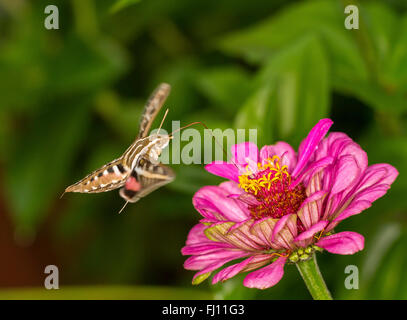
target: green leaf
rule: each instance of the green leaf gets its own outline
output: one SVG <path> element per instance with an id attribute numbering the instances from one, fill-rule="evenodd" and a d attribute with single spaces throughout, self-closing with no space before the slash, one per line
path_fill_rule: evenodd
<path id="1" fill-rule="evenodd" d="M 405 135 L 401 136 L 386 136 L 376 128 L 367 132 L 361 137 L 360 144 L 369 156 L 369 163 L 388 163 L 394 166 L 400 173 L 407 171 L 407 139 Z M 400 174 L 391 187 L 386 196 L 375 204 L 375 207 L 379 207 L 386 211 L 399 209 L 404 210 L 407 208 L 407 200 L 405 196 L 405 191 L 407 188 L 407 180 L 402 178 L 402 175 Z"/>
<path id="2" fill-rule="evenodd" d="M 317 1 L 308 1 L 289 6 L 273 16 L 264 20 L 256 25 L 243 30 L 237 31 L 220 39 L 219 44 L 220 49 L 227 53 L 244 57 L 248 61 L 254 63 L 265 62 L 275 53 L 306 35 L 311 34 L 321 36 L 328 48 L 330 53 L 339 64 L 337 69 L 340 71 L 339 66 L 347 66 L 356 77 L 361 71 L 363 74 L 363 60 L 358 56 L 357 47 L 353 42 L 352 35 L 346 31 L 343 25 L 344 17 L 342 4 L 336 1 L 331 1 L 319 0 Z"/>
<path id="3" fill-rule="evenodd" d="M 36 9 L 35 14 L 23 14 L 16 28 L 8 41 L 3 44 L 0 53 L 0 67 L 2 74 L 0 81 L 0 95 L 2 99 L 2 107 L 12 111 L 19 109 L 24 109 L 32 112 L 46 101 L 61 94 L 70 94 L 87 92 L 110 84 L 124 71 L 127 65 L 127 58 L 123 49 L 114 41 L 106 37 L 99 37 L 92 39 L 83 39 L 69 29 L 64 36 L 50 32 L 43 28 L 37 28 L 38 25 L 43 23 L 43 7 L 41 11 Z M 19 91 L 18 95 L 11 93 Z"/>
<path id="4" fill-rule="evenodd" d="M 239 110 L 235 120 L 235 128 L 249 128 L 257 130 L 257 142 L 261 145 L 274 139 L 273 127 L 275 126 L 275 120 L 271 116 L 271 109 L 273 108 L 270 104 L 271 88 L 274 84 L 274 81 L 268 85 L 264 85 L 257 90 L 245 103 Z"/>
<path id="5" fill-rule="evenodd" d="M 361 82 L 355 81 L 353 82 L 341 83 L 339 86 L 338 83 L 335 84 L 342 93 L 350 95 L 355 97 L 362 101 L 374 109 L 383 112 L 395 113 L 397 114 L 402 112 L 407 109 L 407 105 L 405 102 L 405 93 L 401 92 L 395 92 L 394 89 L 388 89 L 379 84 L 371 82 L 367 82 L 363 81 Z"/>
<path id="6" fill-rule="evenodd" d="M 109 90 L 103 90 L 95 98 L 96 111 L 111 128 L 127 141 L 129 145 L 137 135 L 139 129 L 138 127 L 140 118 L 144 108 L 145 101 L 132 99 L 128 100 L 120 99 L 116 92 Z"/>
<path id="7" fill-rule="evenodd" d="M 335 87 L 341 92 L 355 96 L 377 110 L 383 111 L 400 112 L 406 109 L 405 99 L 406 87 L 402 82 L 407 70 L 400 72 L 403 68 L 401 64 L 406 54 L 402 43 L 407 41 L 407 30 L 394 11 L 388 6 L 377 2 L 373 2 L 361 7 L 361 28 L 352 33 L 354 42 L 358 45 L 360 53 L 364 58 L 364 63 L 369 70 L 369 78 L 357 77 L 351 74 L 347 77 L 335 76 L 333 82 Z M 335 66 L 337 58 L 332 63 Z"/>
<path id="8" fill-rule="evenodd" d="M 152 80 L 149 87 L 152 89 L 160 82 L 168 82 L 171 86 L 171 92 L 165 104 L 170 110 L 168 117 L 168 122 L 172 119 L 184 119 L 186 114 L 188 114 L 194 110 L 194 105 L 199 104 L 201 100 L 197 96 L 197 91 L 194 84 L 194 80 L 197 78 L 201 71 L 199 64 L 194 59 L 186 58 L 182 58 L 160 68 Z"/>
<path id="9" fill-rule="evenodd" d="M 398 89 L 405 95 L 407 91 L 407 14 L 405 14 L 400 21 L 399 26 L 395 34 L 398 38 L 394 40 L 393 49 L 388 60 L 386 66 L 388 70 L 388 74 L 391 74 L 396 88 L 392 89 Z"/>
<path id="10" fill-rule="evenodd" d="M 121 10 L 125 8 L 140 2 L 140 0 L 118 0 L 111 6 L 110 11 L 112 13 L 116 13 Z"/>
<path id="11" fill-rule="evenodd" d="M 374 108 L 384 111 L 391 111 L 400 112 L 406 109 L 405 101 L 407 73 L 406 51 L 407 34 L 405 20 L 400 24 L 396 14 L 387 6 L 375 3 L 363 6 L 361 10 L 361 18 L 367 21 L 365 29 L 356 31 L 346 30 L 343 25 L 343 7 L 339 1 L 324 1 L 316 0 L 294 5 L 254 26 L 235 32 L 220 39 L 219 47 L 223 52 L 245 58 L 249 63 L 264 64 L 272 57 L 295 43 L 299 39 L 308 35 L 313 35 L 319 38 L 327 56 L 330 67 L 329 75 L 334 88 L 341 93 L 355 96 Z"/>
<path id="12" fill-rule="evenodd" d="M 379 268 L 373 280 L 373 284 L 370 286 L 367 298 L 372 299 L 406 299 L 407 297 L 406 291 L 407 275 L 405 271 L 407 266 L 407 261 L 405 253 L 405 247 L 407 244 L 407 237 L 404 229 L 401 237 L 391 247 L 382 260 Z"/>
<path id="13" fill-rule="evenodd" d="M 76 36 L 72 36 L 67 39 L 62 47 L 56 50 L 49 56 L 49 60 L 46 66 L 47 72 L 47 83 L 48 87 L 54 94 L 57 93 L 63 94 L 75 92 L 86 92 L 90 90 L 98 89 L 114 81 L 125 69 L 127 61 L 123 51 L 113 41 L 106 39 L 97 39 L 92 42 L 86 42 Z"/>
<path id="14" fill-rule="evenodd" d="M 257 89 L 240 110 L 236 118 L 236 127 L 241 128 L 257 128 L 260 145 L 273 142 L 278 139 L 282 139 L 298 143 L 321 118 L 326 117 L 328 113 L 329 95 L 328 67 L 324 51 L 320 43 L 316 37 L 304 37 L 291 46 L 274 55 L 262 70 L 257 79 Z"/>
<path id="15" fill-rule="evenodd" d="M 380 263 L 383 263 L 383 259 L 385 255 L 389 253 L 392 245 L 397 241 L 401 234 L 401 226 L 396 223 L 388 223 L 380 227 L 375 237 L 370 240 L 369 249 L 366 255 L 363 267 L 363 271 L 364 275 L 363 280 L 365 283 L 371 281 L 375 275 L 379 270 Z"/>
<path id="16" fill-rule="evenodd" d="M 6 176 L 8 200 L 14 214 L 13 219 L 16 223 L 17 229 L 22 235 L 34 233 L 35 229 L 44 218 L 50 205 L 58 199 L 63 190 L 60 182 L 66 174 L 75 155 L 75 151 L 83 138 L 90 110 L 80 103 L 75 103 L 68 109 L 57 109 L 38 116 L 37 121 L 32 130 L 25 133 L 24 137 L 17 141 L 16 149 L 8 159 Z"/>
<path id="17" fill-rule="evenodd" d="M 362 7 L 363 16 L 361 18 L 364 24 L 362 27 L 366 27 L 366 33 L 368 33 L 372 42 L 375 53 L 376 62 L 378 63 L 377 67 L 380 72 L 387 72 L 386 68 L 389 57 L 393 50 L 394 43 L 398 37 L 399 29 L 399 19 L 396 13 L 388 6 L 379 2 L 371 2 Z"/>
<path id="18" fill-rule="evenodd" d="M 220 107 L 229 114 L 234 114 L 238 106 L 247 98 L 251 88 L 251 80 L 248 74 L 244 69 L 234 66 L 219 66 L 211 69 L 204 69 L 199 73 L 197 78 L 195 81 L 199 89 L 216 107 Z"/>

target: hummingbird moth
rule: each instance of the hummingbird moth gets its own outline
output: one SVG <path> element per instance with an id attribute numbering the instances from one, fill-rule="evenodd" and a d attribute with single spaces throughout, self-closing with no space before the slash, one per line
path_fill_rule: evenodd
<path id="1" fill-rule="evenodd" d="M 91 173 L 76 183 L 66 188 L 64 193 L 68 192 L 95 193 L 105 192 L 120 188 L 120 196 L 127 201 L 119 213 L 124 209 L 128 202 L 136 202 L 153 191 L 175 179 L 175 174 L 171 168 L 159 163 L 158 158 L 162 151 L 169 143 L 173 135 L 159 134 L 162 125 L 168 110 L 164 116 L 159 129 L 156 134 L 148 135 L 153 122 L 169 94 L 171 88 L 169 84 L 163 83 L 157 87 L 148 100 L 146 104 L 140 121 L 139 132 L 135 140 L 121 157 L 110 162 L 99 169 Z"/>

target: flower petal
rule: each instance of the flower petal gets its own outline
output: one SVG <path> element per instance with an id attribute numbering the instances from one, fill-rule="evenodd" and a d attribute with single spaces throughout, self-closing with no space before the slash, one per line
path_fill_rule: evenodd
<path id="1" fill-rule="evenodd" d="M 352 155 L 361 171 L 363 173 L 366 169 L 368 164 L 368 160 L 366 152 L 356 143 L 349 137 L 345 133 L 337 132 L 331 132 L 328 137 L 321 142 L 316 153 L 316 160 L 326 156 L 331 156 L 337 159 L 345 155 Z"/>
<path id="2" fill-rule="evenodd" d="M 348 255 L 356 253 L 364 248 L 364 237 L 356 232 L 341 232 L 328 236 L 324 237 L 317 242 L 316 245 L 323 248 L 329 252 L 337 254 Z"/>
<path id="3" fill-rule="evenodd" d="M 235 164 L 220 161 L 216 161 L 206 165 L 205 168 L 207 171 L 215 175 L 237 182 L 239 182 L 238 175 L 239 177 L 239 171 Z"/>
<path id="4" fill-rule="evenodd" d="M 284 220 L 284 226 L 279 232 L 275 234 L 275 237 L 273 243 L 274 243 L 283 248 L 291 250 L 294 249 L 294 244 L 293 246 L 294 239 L 297 235 L 298 230 L 297 229 L 297 225 L 296 223 L 297 219 L 297 215 L 293 214 L 289 216 L 285 222 Z"/>
<path id="5" fill-rule="evenodd" d="M 242 271 L 250 262 L 254 257 L 249 257 L 251 258 L 246 259 L 241 262 L 237 264 L 232 265 L 222 270 L 215 275 L 212 280 L 212 284 L 214 284 L 220 281 L 225 281 L 233 277 Z"/>
<path id="6" fill-rule="evenodd" d="M 284 273 L 284 267 L 287 257 L 280 257 L 275 261 L 271 264 L 258 270 L 252 272 L 247 275 L 244 280 L 243 285 L 250 288 L 266 289 L 271 287 L 278 283 L 281 279 Z"/>
<path id="7" fill-rule="evenodd" d="M 398 171 L 392 166 L 387 164 L 375 164 L 368 167 L 365 172 L 354 193 L 356 193 L 355 199 L 360 200 L 366 200 L 372 202 L 376 200 L 385 194 L 388 188 L 394 181 L 398 175 Z"/>
<path id="8" fill-rule="evenodd" d="M 355 201 L 353 202 L 342 212 L 333 220 L 334 222 L 338 222 L 343 220 L 353 215 L 359 214 L 359 213 L 368 208 L 371 206 L 371 202 L 363 200 L 359 200 L 361 201 Z"/>
<path id="9" fill-rule="evenodd" d="M 181 250 L 182 255 L 201 255 L 205 254 L 212 253 L 220 249 L 226 249 L 233 248 L 230 244 L 217 242 L 212 242 L 208 243 L 208 241 L 206 241 L 201 243 L 184 246 Z"/>
<path id="10" fill-rule="evenodd" d="M 255 221 L 252 225 L 250 229 L 252 233 L 257 235 L 266 245 L 273 248 L 277 250 L 283 248 L 275 243 L 276 242 L 271 241 L 271 235 L 276 223 L 279 220 L 268 217 Z"/>
<path id="11" fill-rule="evenodd" d="M 184 268 L 188 270 L 201 270 L 205 268 L 214 263 L 221 261 L 227 261 L 223 263 L 225 263 L 232 260 L 237 259 L 244 257 L 248 255 L 248 253 L 243 251 L 223 249 L 219 249 L 219 250 L 211 252 L 206 254 L 198 255 L 194 255 L 185 260 L 184 264 Z"/>
<path id="12" fill-rule="evenodd" d="M 307 230 L 302 233 L 295 238 L 294 241 L 301 241 L 306 240 L 314 236 L 314 234 L 322 230 L 328 225 L 329 221 L 320 221 Z"/>
<path id="13" fill-rule="evenodd" d="M 193 199 L 193 203 L 196 209 L 205 217 L 208 217 L 201 211 L 206 210 L 213 210 L 213 208 L 216 208 L 217 213 L 221 215 L 224 218 L 219 217 L 219 220 L 226 220 L 230 221 L 239 222 L 247 219 L 250 215 L 248 209 L 240 205 L 239 200 L 233 199 L 228 197 L 229 193 L 221 187 L 215 186 L 205 186 L 198 190 L 195 194 Z M 205 199 L 208 201 L 203 204 L 199 198 Z"/>
<path id="14" fill-rule="evenodd" d="M 293 214 L 288 214 L 279 219 L 273 229 L 271 237 L 271 241 L 274 242 L 275 240 L 276 235 L 285 227 L 287 222 Z"/>
<path id="15" fill-rule="evenodd" d="M 270 254 L 258 254 L 246 259 L 241 262 L 237 264 L 232 265 L 220 271 L 214 276 L 212 280 L 212 285 L 220 281 L 225 281 L 231 278 L 239 273 L 255 269 L 261 267 L 272 259 Z"/>
<path id="16" fill-rule="evenodd" d="M 361 170 L 358 165 L 355 158 L 351 155 L 344 155 L 338 159 L 338 161 L 335 165 L 336 174 L 334 178 L 333 185 L 331 189 L 331 194 L 336 194 L 350 187 L 360 178 Z"/>
<path id="17" fill-rule="evenodd" d="M 357 185 L 353 187 L 341 201 L 337 201 L 336 205 L 329 206 L 331 207 L 329 216 L 336 216 L 334 223 L 345 219 L 353 215 L 357 214 L 370 207 L 372 202 L 383 196 L 387 191 L 399 173 L 395 168 L 387 164 L 376 164 L 371 166 L 366 169 Z"/>
<path id="18" fill-rule="evenodd" d="M 250 168 L 255 170 L 257 168 L 257 164 L 259 161 L 259 151 L 257 145 L 251 142 L 242 142 L 244 143 L 237 144 L 233 146 L 232 147 L 232 156 L 234 163 L 235 163 L 243 167 L 253 164 L 255 165 L 255 168 Z"/>
<path id="19" fill-rule="evenodd" d="M 230 222 L 226 222 L 224 223 L 220 223 L 214 224 L 209 227 L 205 230 L 205 234 L 209 240 L 226 243 L 230 244 L 236 248 L 247 251 L 253 251 L 260 250 L 265 246 L 261 239 L 250 233 L 249 229 L 246 224 L 241 226 L 239 222 L 239 228 L 234 229 L 230 231 L 236 223 Z M 246 223 L 251 223 L 251 221 L 247 221 Z"/>
<path id="20" fill-rule="evenodd" d="M 292 172 L 297 162 L 297 158 L 296 153 L 292 147 L 288 143 L 279 141 L 274 145 L 264 146 L 260 151 L 260 159 L 263 165 L 267 160 L 272 158 L 275 154 L 280 158 L 282 166 L 286 165 L 288 169 L 288 172 Z"/>
<path id="21" fill-rule="evenodd" d="M 321 190 L 316 192 L 311 195 L 301 204 L 300 208 L 297 213 L 299 218 L 306 229 L 310 228 L 313 225 L 317 223 L 320 218 L 322 207 L 322 203 L 325 196 L 327 192 L 325 190 Z"/>
<path id="22" fill-rule="evenodd" d="M 299 176 L 295 179 L 294 179 L 290 186 L 292 188 L 293 188 L 303 181 L 304 177 L 309 176 L 307 177 L 312 177 L 315 173 L 321 170 L 331 164 L 335 160 L 331 157 L 327 156 L 327 157 L 322 158 L 312 163 L 304 169 L 302 173 L 298 175 Z"/>
<path id="23" fill-rule="evenodd" d="M 227 258 L 218 260 L 213 262 L 209 264 L 204 268 L 200 271 L 195 274 L 192 281 L 192 284 L 196 285 L 202 282 L 208 278 L 213 271 L 219 268 L 225 264 L 235 259 L 241 258 L 241 257 L 246 256 L 242 254 L 240 257 L 229 257 Z"/>
<path id="24" fill-rule="evenodd" d="M 225 220 L 225 219 L 221 213 L 219 213 L 219 209 L 209 200 L 198 196 L 195 194 L 192 201 L 195 208 L 200 214 L 208 220 L 212 222 L 215 222 L 219 220 Z"/>
<path id="25" fill-rule="evenodd" d="M 386 184 L 391 185 L 394 181 L 398 175 L 398 170 L 392 166 L 388 164 L 382 163 L 384 164 L 376 164 L 369 166 L 367 170 L 366 169 L 366 174 L 371 173 L 373 173 L 383 169 L 387 172 L 380 179 L 380 183 L 382 184 Z"/>
<path id="26" fill-rule="evenodd" d="M 313 128 L 310 132 L 305 140 L 301 144 L 299 149 L 298 158 L 298 162 L 292 174 L 294 178 L 301 172 L 316 149 L 318 145 L 328 131 L 332 124 L 333 124 L 332 120 L 328 119 L 321 119 Z"/>
<path id="27" fill-rule="evenodd" d="M 235 194 L 244 193 L 243 189 L 240 188 L 237 183 L 236 183 L 232 181 L 226 181 L 221 183 L 220 182 L 219 187 L 220 187 L 225 190 L 230 194 Z"/>
<path id="28" fill-rule="evenodd" d="M 188 245 L 199 244 L 203 242 L 207 242 L 208 240 L 204 233 L 204 230 L 208 227 L 200 223 L 198 224 L 196 224 L 189 232 L 187 238 L 186 245 Z"/>

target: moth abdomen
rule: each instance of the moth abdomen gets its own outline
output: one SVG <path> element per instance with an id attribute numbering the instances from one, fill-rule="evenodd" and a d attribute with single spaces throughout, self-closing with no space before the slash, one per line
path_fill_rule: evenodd
<path id="1" fill-rule="evenodd" d="M 125 182 L 128 176 L 129 169 L 124 165 L 122 164 L 120 160 L 116 160 L 112 162 L 95 171 L 88 175 L 84 178 L 76 183 L 66 188 L 65 192 L 95 193 L 104 192 L 112 190 L 121 187 Z"/>

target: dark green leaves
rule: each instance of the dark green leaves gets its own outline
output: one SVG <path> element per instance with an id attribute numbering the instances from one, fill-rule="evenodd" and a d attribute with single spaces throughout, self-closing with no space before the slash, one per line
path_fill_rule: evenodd
<path id="1" fill-rule="evenodd" d="M 110 11 L 113 13 L 115 13 L 128 7 L 141 1 L 142 0 L 115 0 L 115 2 L 111 7 Z"/>
<path id="2" fill-rule="evenodd" d="M 55 110 L 41 115 L 34 127 L 16 142 L 16 149 L 9 157 L 6 176 L 8 201 L 14 214 L 13 218 L 19 232 L 29 234 L 34 233 L 39 224 L 46 216 L 50 205 L 56 202 L 63 191 L 64 186 L 60 182 L 67 177 L 75 152 L 82 140 L 86 139 L 85 129 L 88 124 L 89 109 L 79 103 L 66 110 Z"/>
<path id="3" fill-rule="evenodd" d="M 292 6 L 256 25 L 247 29 L 235 32 L 219 40 L 219 47 L 226 53 L 237 56 L 243 56 L 249 63 L 264 64 L 272 57 L 297 42 L 307 34 L 316 36 L 321 42 L 322 47 L 327 54 L 330 71 L 330 77 L 334 89 L 343 94 L 350 94 L 362 100 L 376 109 L 384 111 L 399 112 L 406 110 L 404 99 L 406 84 L 405 72 L 407 55 L 406 46 L 407 41 L 406 32 L 406 17 L 400 17 L 388 7 L 379 3 L 367 3 L 360 8 L 361 14 L 361 26 L 359 30 L 346 30 L 343 23 L 345 16 L 343 12 L 343 6 L 340 1 L 308 1 L 298 5 Z"/>
<path id="4" fill-rule="evenodd" d="M 7 169 L 6 174 L 8 203 L 17 228 L 22 233 L 34 233 L 62 192 L 65 180 L 72 167 L 72 163 L 86 138 L 85 131 L 89 123 L 93 97 L 98 91 L 113 83 L 123 72 L 127 62 L 123 49 L 107 37 L 96 36 L 90 39 L 68 27 L 63 33 L 48 31 L 43 27 L 43 10 L 40 6 L 19 12 L 19 22 L 0 51 L 0 66 L 2 73 L 0 80 L 0 92 L 1 100 L 0 119 L 6 123 L 2 127 L 0 134 L 7 134 L 8 138 L 2 137 L 2 155 L 5 159 Z M 63 13 L 65 7 L 60 6 Z"/>
<path id="5" fill-rule="evenodd" d="M 260 144 L 271 143 L 277 139 L 288 139 L 295 142 L 299 141 L 319 119 L 328 116 L 329 90 L 328 68 L 324 51 L 316 37 L 306 37 L 272 56 L 262 69 L 256 79 L 258 87 L 250 97 L 237 115 L 236 124 L 237 128 L 258 128 Z"/>

